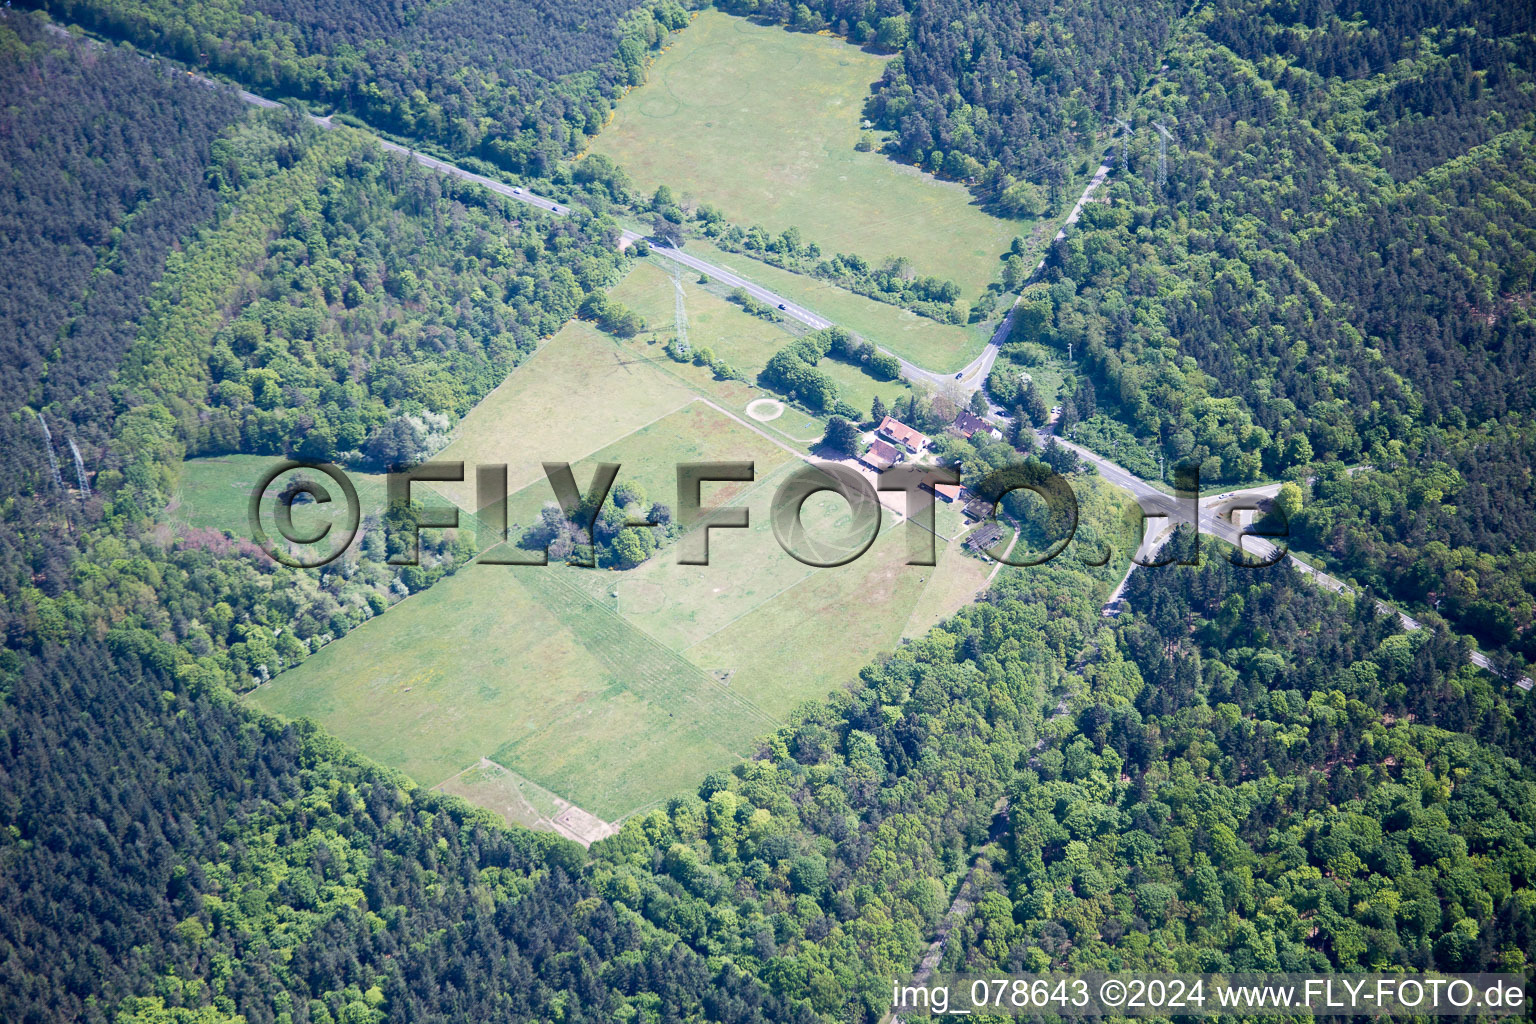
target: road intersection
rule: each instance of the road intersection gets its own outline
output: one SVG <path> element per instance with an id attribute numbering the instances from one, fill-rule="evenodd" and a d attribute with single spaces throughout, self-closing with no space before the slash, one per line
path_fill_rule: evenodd
<path id="1" fill-rule="evenodd" d="M 1211 514 L 1188 499 L 1179 499 L 1098 454 L 1057 436 L 1055 440 L 1092 466 L 1104 479 L 1130 493 L 1149 518 L 1161 517 L 1163 525 L 1150 533 L 1154 541 L 1180 523 L 1192 523 L 1199 531 L 1232 544 L 1256 561 L 1285 560 L 1324 588 L 1340 593 L 1355 593 L 1348 584 L 1290 554 L 1218 514 Z M 832 321 L 731 271 L 669 246 L 654 243 L 651 252 L 748 294 L 814 330 L 832 326 Z M 966 393 L 980 390 L 1010 332 L 1016 305 L 1003 317 L 981 354 L 955 375 L 937 373 L 897 356 L 904 378 L 931 386 L 957 386 Z M 408 156 L 429 169 L 480 185 L 499 195 L 560 217 L 571 213 L 570 207 L 523 189 L 466 170 L 451 163 L 375 136 L 382 149 Z M 1111 158 L 1107 155 L 1055 236 L 1058 240 L 1077 222 L 1087 202 L 1112 172 Z M 1396 615 L 1407 630 L 1422 628 L 1420 623 L 1406 613 L 1378 600 L 1381 611 Z M 242 101 L 270 110 L 283 105 L 243 90 L 236 90 Z M 1492 660 L 1475 648 L 1468 657 L 1476 666 L 1494 672 Z M 310 114 L 305 116 L 322 128 L 335 128 L 331 118 Z M 625 228 L 621 237 L 627 246 L 645 236 Z M 1238 493 L 1233 497 L 1272 497 L 1264 488 Z M 186 71 L 189 76 L 216 88 L 225 84 Z M 1528 692 L 1533 686 L 1533 680 L 1523 676 L 1515 684 Z M 1038 277 L 1045 264 L 1043 260 L 1032 270 L 1031 281 Z M 1126 583 L 1123 579 L 1111 597 L 1117 601 Z M 1042 444 L 1053 435 L 1038 431 Z"/>

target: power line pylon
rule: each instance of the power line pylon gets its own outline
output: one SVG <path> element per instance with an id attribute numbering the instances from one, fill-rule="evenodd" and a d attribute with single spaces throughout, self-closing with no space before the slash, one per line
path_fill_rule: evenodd
<path id="1" fill-rule="evenodd" d="M 1171 135 L 1165 126 L 1160 122 L 1154 122 L 1153 126 L 1160 135 L 1158 172 L 1156 181 L 1159 192 L 1165 187 L 1166 179 L 1167 147 Z"/>

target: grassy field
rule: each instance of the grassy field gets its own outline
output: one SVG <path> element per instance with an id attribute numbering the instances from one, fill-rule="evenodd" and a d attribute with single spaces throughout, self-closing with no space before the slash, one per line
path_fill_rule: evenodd
<path id="1" fill-rule="evenodd" d="M 843 567 L 813 571 L 790 588 L 774 595 L 685 652 L 691 660 L 717 675 L 727 675 L 732 687 L 757 703 L 783 714 L 802 700 L 823 698 L 828 692 L 856 678 L 858 670 L 873 657 L 894 647 L 914 606 L 935 572 L 934 568 L 906 565 L 906 542 L 899 530 L 886 530 L 861 558 Z"/>
<path id="2" fill-rule="evenodd" d="M 681 383 L 664 374 L 586 322 L 572 321 L 519 367 L 464 418 L 458 427 L 456 440 L 435 457 L 444 460 L 461 460 L 469 464 L 507 463 L 509 487 L 514 490 L 542 477 L 541 461 L 575 462 L 605 445 L 691 402 L 694 396 Z"/>
<path id="3" fill-rule="evenodd" d="M 982 351 L 996 323 L 961 326 L 942 324 L 889 304 L 878 302 L 815 278 L 774 267 L 737 253 L 728 253 L 702 240 L 689 240 L 687 250 L 705 260 L 727 268 L 815 312 L 904 358 L 936 372 L 951 372 L 961 368 Z"/>
<path id="4" fill-rule="evenodd" d="M 1016 373 L 1028 374 L 1040 397 L 1050 406 L 1060 404 L 1076 387 L 1077 375 L 1065 357 L 1065 353 L 1045 347 L 1045 361 L 1032 366 L 1020 366 L 1001 359 L 997 365 L 1013 369 Z M 1064 381 L 1072 380 L 1072 387 L 1066 387 Z"/>
<path id="5" fill-rule="evenodd" d="M 755 463 L 759 475 L 766 475 L 795 457 L 789 451 L 701 402 L 694 402 L 623 437 L 586 458 L 573 463 L 573 473 L 579 486 L 586 487 L 592 478 L 596 462 L 618 463 L 621 467 L 615 483 L 638 484 L 650 501 L 677 507 L 676 465 L 685 462 L 744 460 Z M 532 523 L 544 505 L 554 501 L 553 490 L 542 478 L 515 492 L 508 500 L 508 519 L 511 524 L 526 526 Z M 730 501 L 750 485 L 742 483 L 718 483 L 705 492 L 707 501 Z M 456 496 L 444 484 L 446 497 Z"/>
<path id="6" fill-rule="evenodd" d="M 910 256 L 919 272 L 955 280 L 972 299 L 1001 271 L 997 258 L 1015 235 L 1027 235 L 1033 222 L 996 219 L 976 207 L 961 184 L 941 182 L 875 152 L 858 152 L 862 105 L 888 58 L 869 54 L 839 39 L 789 32 L 707 9 L 655 63 L 646 85 L 632 91 L 618 106 L 614 119 L 595 140 L 592 150 L 617 160 L 647 192 L 660 184 L 719 207 L 735 224 L 759 224 L 776 233 L 794 225 L 829 252 L 852 252 L 873 260 L 895 255 Z"/>
<path id="7" fill-rule="evenodd" d="M 621 463 L 620 480 L 638 483 L 652 500 L 674 505 L 678 461 L 751 459 L 757 467 L 754 483 L 707 485 L 705 503 L 746 505 L 750 528 L 714 532 L 707 567 L 678 565 L 675 546 L 629 572 L 474 565 L 395 606 L 252 693 L 249 699 L 275 713 L 313 718 L 366 755 L 533 827 L 582 828 L 581 810 L 609 822 L 695 787 L 701 775 L 741 758 L 801 700 L 818 698 L 853 678 L 863 664 L 973 599 L 991 567 L 950 547 L 936 568 L 907 566 L 905 529 L 889 511 L 874 547 L 848 566 L 814 570 L 781 551 L 768 516 L 773 494 L 823 425 L 793 410 L 765 423 L 746 418 L 744 408 L 764 391 L 667 358 L 660 344 L 675 331 L 676 286 L 666 271 L 644 262 L 613 293 L 648 319 L 647 332 L 622 342 L 577 322 L 567 326 L 464 419 L 456 439 L 438 458 L 466 461 L 466 483 L 433 485 L 460 508 L 473 508 L 473 463 L 509 462 L 510 521 L 526 525 L 552 497 L 538 462 L 569 461 L 584 486 L 596 461 Z M 753 373 L 793 335 L 785 327 L 749 316 L 708 288 L 682 280 L 689 338 Z M 264 462 L 203 460 L 183 486 L 183 508 L 216 520 L 242 508 L 246 490 Z M 851 525 L 846 505 L 830 497 L 807 502 L 803 520 L 815 536 L 832 537 Z M 952 537 L 959 533 L 958 511 L 942 505 L 938 531 Z"/>
<path id="8" fill-rule="evenodd" d="M 166 516 L 168 523 L 195 528 L 224 530 L 240 536 L 249 536 L 248 503 L 250 494 L 257 481 L 283 459 L 279 456 L 237 454 L 186 460 L 182 465 Z M 334 499 L 330 504 L 300 503 L 293 507 L 294 524 L 302 532 L 307 532 L 320 522 L 339 517 L 344 505 L 342 495 L 319 474 L 309 473 L 310 477 L 326 486 Z M 384 476 L 349 471 L 364 514 L 382 511 L 385 504 Z M 264 505 L 270 508 L 275 500 L 277 489 L 298 474 L 285 474 L 266 489 Z"/>
<path id="9" fill-rule="evenodd" d="M 887 530 L 863 558 L 837 569 L 811 570 L 780 552 L 761 521 L 751 530 L 715 534 L 710 567 L 677 566 L 671 552 L 633 573 L 471 566 L 370 621 L 250 695 L 259 706 L 282 715 L 311 717 L 360 750 L 430 786 L 447 782 L 486 758 L 604 819 L 612 820 L 694 786 L 702 774 L 740 758 L 800 700 L 820 698 L 900 637 L 935 571 L 904 565 L 906 543 L 898 530 Z M 516 807 L 502 782 L 461 778 L 447 787 L 505 814 Z M 946 585 L 929 615 L 945 616 L 975 593 L 968 580 L 957 587 Z M 970 572 L 967 559 L 945 561 Z M 823 653 L 807 665 L 806 649 Z"/>
<path id="10" fill-rule="evenodd" d="M 995 563 L 978 558 L 966 552 L 962 547 L 963 535 L 959 535 L 952 544 L 940 544 L 938 561 L 932 580 L 916 601 L 902 631 L 902 637 L 918 637 L 953 614 L 955 610 L 974 600 L 986 587 Z M 937 522 L 941 533 L 946 528 L 942 508 Z"/>
<path id="11" fill-rule="evenodd" d="M 375 618 L 250 696 L 258 705 L 286 716 L 313 718 L 365 754 L 405 771 L 424 785 L 438 785 L 487 757 L 601 817 L 611 820 L 666 793 L 690 789 L 705 771 L 745 754 L 749 739 L 771 723 L 722 693 L 718 682 L 591 601 L 560 577 L 582 570 L 472 566 Z"/>
<path id="12" fill-rule="evenodd" d="M 743 753 L 749 740 L 772 726 L 774 720 L 726 694 L 715 680 L 623 618 L 574 580 L 585 577 L 613 585 L 621 574 L 554 567 L 520 572 L 509 567 L 471 566 L 389 611 L 337 643 L 351 651 L 322 652 L 253 694 L 255 702 L 282 714 L 315 718 L 367 754 L 402 769 L 425 785 L 437 785 L 486 757 L 604 818 L 617 816 L 709 768 Z M 614 441 L 574 465 L 578 483 L 588 482 L 591 462 L 620 462 L 620 480 L 638 483 L 656 500 L 675 504 L 675 465 L 683 460 L 748 459 L 768 476 L 794 456 L 773 442 L 696 400 Z M 540 479 L 512 496 L 509 518 L 526 524 L 553 495 Z M 748 485 L 721 484 L 708 491 L 708 501 L 729 502 Z M 450 485 L 442 485 L 444 496 L 463 503 Z"/>
<path id="13" fill-rule="evenodd" d="M 508 823 L 559 833 L 586 846 L 617 831 L 617 827 L 573 805 L 533 782 L 488 759 L 483 760 L 437 787 L 440 791 L 458 796 L 501 815 Z"/>
<path id="14" fill-rule="evenodd" d="M 747 507 L 751 518 L 748 529 L 716 531 L 710 539 L 710 566 L 681 565 L 674 556 L 655 559 L 623 574 L 584 574 L 573 579 L 595 599 L 608 605 L 662 643 L 682 653 L 817 572 L 782 551 L 774 535 L 770 517 L 771 497 L 778 486 L 799 462 L 766 474 L 759 469 L 758 482 L 745 492 L 721 494 L 727 485 L 715 485 L 707 500 Z M 815 536 L 841 536 L 851 523 L 845 504 L 834 498 L 823 504 L 808 502 L 802 520 Z"/>
<path id="15" fill-rule="evenodd" d="M 639 313 L 646 320 L 646 329 L 635 340 L 648 344 L 661 344 L 678 333 L 676 326 L 676 299 L 678 286 L 682 288 L 689 340 L 695 348 L 708 347 L 718 356 L 754 376 L 774 354 L 794 337 L 784 326 L 748 314 L 698 282 L 697 276 L 654 257 L 637 263 L 629 274 L 610 294 Z"/>
<path id="16" fill-rule="evenodd" d="M 471 566 L 391 609 L 254 692 L 250 699 L 279 715 L 312 717 L 371 757 L 510 816 L 549 817 L 524 807 L 500 775 L 470 772 L 485 759 L 605 820 L 612 820 L 693 787 L 706 772 L 740 758 L 800 701 L 822 697 L 903 636 L 914 614 L 935 622 L 975 596 L 981 564 L 947 550 L 938 570 L 905 565 L 905 537 L 889 516 L 876 544 L 859 560 L 837 569 L 811 569 L 779 550 L 767 513 L 769 499 L 792 463 L 761 471 L 756 485 L 716 486 L 706 500 L 746 505 L 753 511 L 750 529 L 715 532 L 709 567 L 678 566 L 673 548 L 631 572 Z M 623 456 L 628 445 L 709 433 L 691 419 L 723 416 L 696 404 L 600 451 L 595 457 Z M 806 523 L 819 536 L 847 525 L 846 508 L 831 500 L 807 505 Z M 806 649 L 823 653 L 807 665 Z"/>
<path id="17" fill-rule="evenodd" d="M 750 315 L 717 294 L 718 288 L 699 284 L 695 275 L 673 275 L 661 264 L 641 262 L 611 294 L 641 314 L 648 328 L 625 346 L 653 363 L 657 369 L 697 393 L 741 415 L 750 402 L 765 395 L 753 382 L 772 356 L 797 336 L 788 326 Z M 839 383 L 841 397 L 866 414 L 876 394 L 889 406 L 911 390 L 905 380 L 877 381 L 856 366 L 828 357 L 818 367 Z M 749 382 L 718 381 L 706 368 L 677 363 L 664 352 L 665 342 L 676 335 L 676 297 L 679 286 L 683 293 L 689 343 L 696 349 L 705 347 L 743 372 Z M 821 436 L 825 418 L 788 415 L 761 425 L 800 445 Z"/>
<path id="18" fill-rule="evenodd" d="M 947 617 L 984 587 L 992 565 L 943 546 L 938 567 L 907 566 L 905 528 L 890 519 L 870 550 L 849 565 L 828 569 L 807 568 L 779 550 L 764 511 L 789 462 L 730 497 L 710 497 L 753 509 L 751 528 L 714 533 L 709 567 L 680 566 L 671 549 L 632 572 L 472 565 L 377 617 L 250 695 L 270 712 L 313 718 L 369 756 L 530 825 L 547 826 L 550 795 L 611 822 L 692 788 L 703 774 L 741 758 L 801 700 L 816 699 L 852 679 L 868 660 Z M 837 528 L 847 516 L 820 506 L 807 517 L 811 526 Z"/>
<path id="19" fill-rule="evenodd" d="M 510 823 L 550 831 L 554 830 L 553 821 L 564 808 L 561 800 L 549 791 L 487 759 L 442 783 L 438 788 L 444 792 L 459 796 L 499 814 Z"/>

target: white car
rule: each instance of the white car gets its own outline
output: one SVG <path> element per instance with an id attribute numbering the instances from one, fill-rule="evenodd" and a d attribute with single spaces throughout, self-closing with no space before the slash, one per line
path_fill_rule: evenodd
<path id="1" fill-rule="evenodd" d="M 517 187 L 512 187 L 511 191 L 515 195 L 522 195 L 522 190 Z"/>

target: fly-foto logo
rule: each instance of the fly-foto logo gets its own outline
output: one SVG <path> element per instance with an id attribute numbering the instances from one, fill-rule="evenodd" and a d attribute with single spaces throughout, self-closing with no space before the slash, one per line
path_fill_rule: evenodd
<path id="1" fill-rule="evenodd" d="M 850 564 L 870 549 L 882 529 L 881 493 L 902 494 L 909 566 L 934 566 L 938 559 L 934 496 L 961 486 L 959 472 L 946 466 L 895 465 L 873 476 L 844 463 L 808 461 L 789 473 L 774 490 L 769 511 L 771 528 L 782 551 L 809 567 L 826 568 Z M 301 568 L 322 567 L 340 557 L 352 544 L 363 522 L 358 491 L 345 471 L 332 464 L 286 461 L 275 464 L 253 487 L 247 507 L 252 538 L 279 564 Z M 1079 505 L 1069 480 L 1038 461 L 1011 463 L 966 486 L 968 512 L 984 526 L 996 521 L 1010 495 L 1034 494 L 1038 500 L 1033 518 L 1046 541 L 1015 552 L 1000 539 L 975 545 L 987 557 L 1018 568 L 1044 564 L 1063 554 L 1078 536 Z M 704 484 L 755 482 L 757 466 L 751 461 L 685 462 L 676 466 L 676 520 L 681 532 L 677 557 L 679 564 L 710 565 L 712 532 L 750 527 L 750 509 L 739 505 L 703 503 Z M 386 475 L 390 565 L 418 564 L 420 531 L 458 529 L 461 509 L 451 504 L 420 504 L 412 485 L 466 482 L 465 463 L 442 461 L 392 471 Z M 508 523 L 507 465 L 489 464 L 474 468 L 476 517 L 483 546 L 479 564 L 539 566 L 550 563 L 548 548 L 512 546 Z M 621 463 L 598 463 L 584 493 L 569 463 L 543 463 L 544 474 L 562 516 L 590 536 L 622 470 Z M 1170 525 L 1200 523 L 1198 466 L 1180 466 L 1173 494 L 1131 504 L 1125 518 L 1134 552 L 1143 548 L 1149 519 L 1163 519 Z M 805 525 L 803 510 L 810 499 L 823 492 L 836 495 L 847 505 L 851 526 L 835 538 L 817 535 Z M 308 474 L 315 473 L 334 484 L 345 504 L 338 517 L 300 527 L 292 515 L 295 502 L 328 506 L 337 500 L 328 486 Z M 1266 518 L 1238 533 L 1274 542 L 1288 537 L 1288 524 L 1280 507 L 1266 505 Z M 1287 555 L 1282 543 L 1274 543 L 1263 558 L 1233 557 L 1233 564 L 1257 568 L 1275 564 Z M 1193 553 L 1148 560 L 1132 555 L 1138 565 L 1190 564 L 1198 555 L 1198 531 Z M 1113 557 L 1111 545 L 1075 552 L 1086 565 L 1104 565 Z M 659 526 L 654 518 L 625 519 L 623 528 Z M 268 511 L 282 544 L 275 540 L 264 523 Z M 293 473 L 281 488 L 273 485 Z"/>

